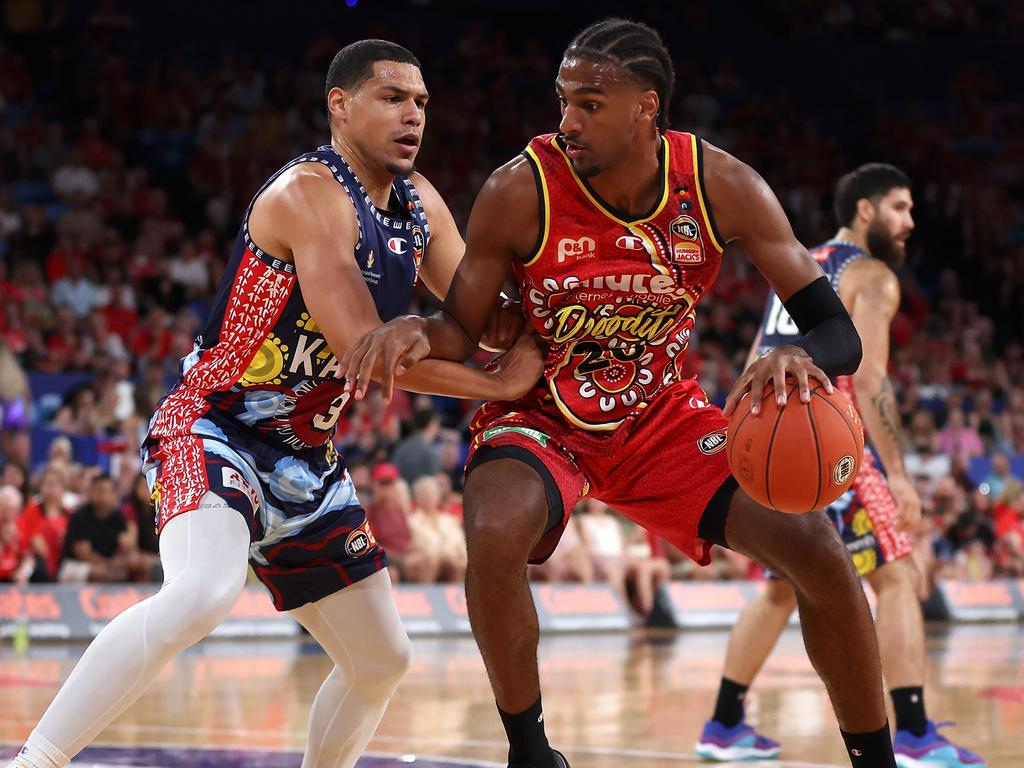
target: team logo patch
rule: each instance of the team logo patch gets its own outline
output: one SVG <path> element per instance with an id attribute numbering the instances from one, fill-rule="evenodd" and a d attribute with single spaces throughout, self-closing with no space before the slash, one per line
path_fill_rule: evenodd
<path id="1" fill-rule="evenodd" d="M 539 443 L 542 447 L 546 447 L 547 442 L 550 438 L 550 436 L 537 430 L 525 427 L 511 426 L 500 426 L 485 431 L 482 436 L 483 441 L 489 440 L 501 434 L 509 432 L 514 432 L 519 433 Z"/>
<path id="2" fill-rule="evenodd" d="M 726 430 L 722 429 L 708 434 L 698 439 L 697 446 L 701 453 L 709 456 L 717 453 L 725 448 L 727 440 L 727 435 Z"/>
<path id="3" fill-rule="evenodd" d="M 836 485 L 843 485 L 848 482 L 853 475 L 856 468 L 856 461 L 852 455 L 846 455 L 838 460 L 833 470 L 833 479 Z"/>
<path id="4" fill-rule="evenodd" d="M 345 544 L 346 553 L 353 558 L 359 558 L 366 554 L 378 545 L 369 527 L 369 523 L 365 521 L 362 525 L 354 530 L 347 536 Z"/>
<path id="5" fill-rule="evenodd" d="M 250 502 L 254 513 L 258 510 L 259 504 L 259 498 L 256 491 L 248 481 L 235 469 L 231 467 L 222 467 L 222 483 L 224 487 L 234 489 L 242 492 Z"/>
<path id="6" fill-rule="evenodd" d="M 675 218 L 670 225 L 670 230 L 673 236 L 680 239 L 694 241 L 699 240 L 699 228 L 695 220 L 691 216 L 683 215 Z"/>
<path id="7" fill-rule="evenodd" d="M 671 246 L 671 256 L 674 263 L 684 265 L 695 265 L 704 263 L 705 259 L 700 238 L 700 231 L 695 219 L 687 215 L 677 216 L 670 224 Z"/>

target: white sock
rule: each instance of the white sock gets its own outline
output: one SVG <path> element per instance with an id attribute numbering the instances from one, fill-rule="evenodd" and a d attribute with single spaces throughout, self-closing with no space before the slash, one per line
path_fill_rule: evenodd
<path id="1" fill-rule="evenodd" d="M 408 669 L 411 644 L 392 601 L 390 576 L 382 571 L 323 599 L 291 611 L 292 615 L 303 624 L 336 664 L 318 691 L 311 710 L 307 746 L 301 768 L 352 768 L 372 737 L 395 690 Z"/>
<path id="2" fill-rule="evenodd" d="M 37 732 L 33 730 L 19 754 L 12 761 L 7 768 L 63 768 L 71 761 L 64 753 Z"/>
<path id="3" fill-rule="evenodd" d="M 203 507 L 170 520 L 160 537 L 160 550 L 165 576 L 160 592 L 126 610 L 107 625 L 91 643 L 32 733 L 23 756 L 33 768 L 61 768 L 136 700 L 149 687 L 166 664 L 176 654 L 208 635 L 224 618 L 238 599 L 246 578 L 250 531 L 243 517 L 217 496 L 208 493 L 203 500 Z"/>

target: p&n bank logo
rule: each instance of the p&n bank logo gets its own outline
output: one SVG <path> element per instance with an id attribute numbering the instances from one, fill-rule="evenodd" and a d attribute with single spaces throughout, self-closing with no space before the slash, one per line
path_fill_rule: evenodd
<path id="1" fill-rule="evenodd" d="M 563 238 L 559 240 L 557 248 L 557 259 L 558 263 L 563 263 L 570 256 L 577 260 L 592 258 L 596 256 L 596 244 L 593 238 L 583 236 L 576 239 L 570 238 Z"/>

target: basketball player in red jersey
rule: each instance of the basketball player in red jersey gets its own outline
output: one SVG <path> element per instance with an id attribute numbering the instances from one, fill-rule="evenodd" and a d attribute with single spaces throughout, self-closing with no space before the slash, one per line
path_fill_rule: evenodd
<path id="1" fill-rule="evenodd" d="M 523 155 L 497 170 L 482 188 L 469 221 L 467 250 L 441 312 L 431 318 L 399 317 L 356 342 L 342 361 L 350 386 L 361 389 L 371 377 L 385 380 L 425 356 L 464 361 L 474 350 L 506 275 L 516 275 L 528 321 L 547 344 L 543 384 L 516 402 L 487 402 L 475 417 L 464 500 L 469 562 L 466 585 L 469 614 L 510 743 L 508 764 L 517 768 L 564 768 L 568 760 L 549 746 L 544 730 L 537 660 L 538 626 L 526 575 L 526 562 L 543 560 L 554 549 L 572 507 L 584 496 L 599 498 L 704 564 L 714 542 L 747 554 L 794 583 L 809 656 L 827 684 L 853 766 L 894 767 L 872 619 L 855 570 L 834 527 L 822 512 L 789 516 L 757 505 L 731 478 L 722 437 L 737 401 L 749 389 L 758 411 L 766 380 L 781 394 L 787 373 L 799 382 L 801 399 L 809 400 L 808 379 L 853 373 L 861 360 L 860 341 L 848 314 L 815 261 L 797 241 L 776 197 L 752 168 L 689 134 L 667 130 L 666 112 L 673 82 L 672 62 L 657 32 L 643 24 L 610 18 L 584 29 L 567 48 L 554 85 L 563 111 L 558 133 L 532 139 Z M 724 412 L 711 405 L 695 381 L 681 377 L 682 360 L 691 336 L 696 306 L 715 280 L 726 243 L 741 247 L 773 286 L 804 335 L 797 344 L 779 347 L 747 369 L 728 398 Z"/>

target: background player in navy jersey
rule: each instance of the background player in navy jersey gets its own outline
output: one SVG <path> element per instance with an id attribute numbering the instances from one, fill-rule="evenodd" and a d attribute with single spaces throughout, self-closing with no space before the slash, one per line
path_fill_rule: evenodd
<path id="1" fill-rule="evenodd" d="M 830 386 L 827 376 L 854 372 L 860 361 L 860 343 L 849 316 L 815 261 L 796 240 L 779 202 L 755 170 L 691 135 L 667 130 L 666 114 L 674 80 L 671 59 L 657 32 L 643 24 L 610 18 L 582 30 L 565 52 L 554 86 L 563 111 L 558 133 L 532 139 L 525 153 L 493 173 L 476 200 L 469 224 L 467 252 L 440 313 L 430 318 L 401 317 L 368 334 L 343 361 L 352 386 L 362 387 L 371 375 L 385 379 L 425 355 L 462 361 L 474 351 L 505 276 L 514 271 L 531 324 L 546 343 L 546 384 L 518 401 L 488 403 L 477 415 L 464 499 L 469 562 L 466 585 L 469 614 L 510 744 L 508 763 L 519 768 L 561 768 L 569 762 L 546 741 L 537 662 L 538 624 L 526 576 L 526 563 L 543 559 L 553 549 L 575 502 L 588 495 L 604 501 L 706 564 L 711 543 L 726 545 L 770 566 L 794 582 L 809 656 L 828 687 L 853 766 L 893 767 L 875 630 L 861 584 L 836 530 L 824 513 L 789 515 L 763 508 L 737 487 L 722 449 L 727 416 L 747 389 L 759 407 L 765 382 L 794 375 L 807 402 L 810 376 Z M 793 345 L 780 346 L 751 366 L 730 394 L 723 417 L 693 380 L 678 378 L 697 303 L 717 274 L 726 242 L 742 248 L 779 294 L 805 336 Z"/>
<path id="2" fill-rule="evenodd" d="M 955 768 L 985 766 L 981 757 L 946 740 L 927 717 L 924 702 L 925 653 L 923 620 L 916 587 L 920 576 L 911 556 L 912 536 L 921 516 L 920 500 L 904 467 L 899 413 L 888 371 L 890 324 L 899 307 L 900 293 L 896 272 L 905 260 L 905 244 L 913 229 L 911 183 L 902 171 L 888 164 L 866 164 L 839 179 L 833 204 L 840 229 L 833 239 L 811 251 L 851 315 L 863 342 L 863 360 L 855 375 L 836 381 L 858 406 L 869 440 L 859 474 L 850 490 L 829 509 L 857 569 L 877 594 L 877 632 L 883 671 L 896 712 L 896 763 L 907 768 L 935 765 Z M 715 711 L 697 743 L 698 754 L 713 760 L 772 758 L 780 753 L 780 744 L 755 732 L 743 719 L 743 699 L 797 605 L 793 586 L 782 578 L 771 578 L 765 591 L 743 611 L 731 635 Z M 773 291 L 747 364 L 779 345 L 791 344 L 801 333 Z M 872 446 L 880 457 L 885 475 L 874 461 Z"/>
<path id="3" fill-rule="evenodd" d="M 369 740 L 409 662 L 409 643 L 391 598 L 386 556 L 374 539 L 350 479 L 331 439 L 348 395 L 337 375 L 339 355 L 364 332 L 405 310 L 417 278 L 442 297 L 465 247 L 447 208 L 431 185 L 412 170 L 424 125 L 427 94 L 416 58 L 402 47 L 383 41 L 360 41 L 338 52 L 328 72 L 326 94 L 332 143 L 295 159 L 270 179 L 248 208 L 209 322 L 191 354 L 182 361 L 182 376 L 157 407 L 144 448 L 147 475 L 157 502 L 164 584 L 157 594 L 119 615 L 96 637 L 11 766 L 45 768 L 63 766 L 141 695 L 172 656 L 214 630 L 234 605 L 245 582 L 248 562 L 271 592 L 278 610 L 290 610 L 336 663 L 313 702 L 304 767 L 353 766 Z M 492 375 L 450 362 L 428 361 L 412 366 L 398 382 L 409 390 L 472 397 L 514 397 L 525 393 L 541 374 L 542 362 L 534 344 L 524 335 Z"/>

